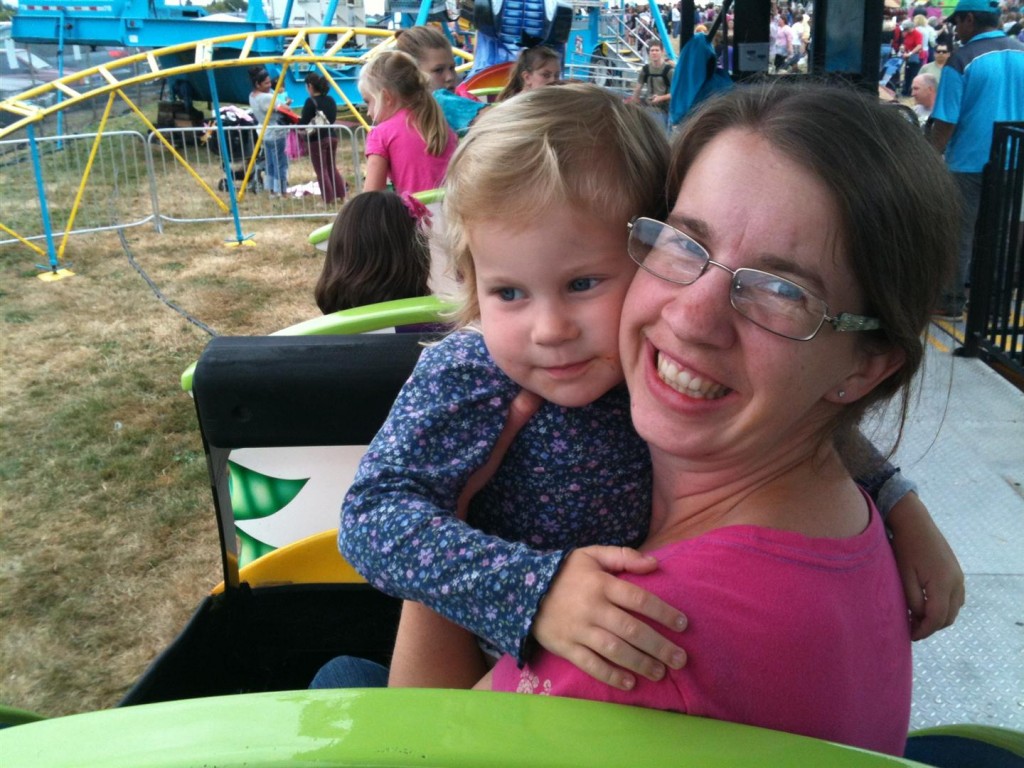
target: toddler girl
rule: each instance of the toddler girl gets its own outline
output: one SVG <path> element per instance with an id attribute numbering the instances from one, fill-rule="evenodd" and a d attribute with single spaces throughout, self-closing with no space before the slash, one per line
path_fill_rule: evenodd
<path id="1" fill-rule="evenodd" d="M 367 164 L 364 191 L 384 190 L 389 177 L 396 192 L 409 194 L 438 187 L 457 144 L 457 137 L 448 124 L 440 107 L 430 94 L 426 78 L 419 70 L 413 57 L 399 51 L 384 51 L 374 56 L 362 69 L 359 81 L 359 89 L 367 105 L 369 115 L 375 124 L 366 140 Z"/>
<path id="2" fill-rule="evenodd" d="M 668 148 L 664 132 L 643 112 L 600 88 L 573 84 L 537 90 L 492 109 L 479 120 L 453 159 L 446 180 L 445 215 L 450 249 L 463 280 L 462 328 L 425 351 L 366 455 L 342 507 L 339 549 L 369 582 L 386 593 L 421 602 L 522 661 L 534 640 L 616 686 L 628 689 L 635 681 L 622 666 L 655 680 L 686 662 L 680 648 L 625 610 L 629 608 L 676 631 L 686 624 L 680 612 L 606 571 L 650 571 L 656 563 L 630 550 L 646 535 L 651 509 L 648 449 L 633 429 L 617 351 L 621 302 L 635 270 L 626 252 L 627 221 L 636 216 L 663 217 Z M 465 634 L 451 632 L 423 607 L 406 603 L 392 667 L 391 684 L 468 685 L 484 670 Z M 590 625 L 561 627 L 554 616 L 541 622 L 542 600 L 553 580 L 570 572 L 577 578 L 609 580 L 602 600 L 593 601 Z M 475 473 L 489 461 L 519 390 L 533 392 L 545 401 L 512 441 L 497 471 L 468 504 L 467 523 L 458 518 L 457 504 Z M 934 571 L 956 569 L 955 563 L 936 558 Z M 931 555 L 935 538 L 920 538 Z"/>

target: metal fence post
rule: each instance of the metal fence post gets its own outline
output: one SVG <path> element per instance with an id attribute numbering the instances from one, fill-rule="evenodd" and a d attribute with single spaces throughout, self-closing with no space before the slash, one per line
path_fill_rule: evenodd
<path id="1" fill-rule="evenodd" d="M 58 271 L 59 266 L 53 237 L 52 226 L 43 178 L 38 146 L 36 141 L 34 125 L 30 123 L 26 127 L 29 143 L 30 154 L 32 162 L 41 217 L 43 225 L 50 265 L 37 265 L 38 269 L 48 270 L 54 274 Z"/>

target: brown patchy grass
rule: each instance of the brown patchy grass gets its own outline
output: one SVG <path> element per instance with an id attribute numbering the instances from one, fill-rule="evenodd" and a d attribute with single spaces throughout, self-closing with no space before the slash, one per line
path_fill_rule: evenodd
<path id="1" fill-rule="evenodd" d="M 50 284 L 36 279 L 38 257 L 22 247 L 0 246 L 0 690 L 0 702 L 54 716 L 112 706 L 179 631 L 207 591 L 220 580 L 217 536 L 202 450 L 191 399 L 179 389 L 179 374 L 202 350 L 210 336 L 160 301 L 131 265 L 115 232 L 72 237 L 66 257 L 77 276 Z M 169 225 L 162 236 L 143 226 L 126 232 L 127 243 L 139 264 L 168 299 L 221 334 L 263 334 L 316 315 L 311 293 L 322 259 L 304 240 L 318 222 L 277 220 L 245 225 L 245 233 L 255 232 L 257 247 L 226 248 L 223 241 L 234 236 L 230 224 Z"/>

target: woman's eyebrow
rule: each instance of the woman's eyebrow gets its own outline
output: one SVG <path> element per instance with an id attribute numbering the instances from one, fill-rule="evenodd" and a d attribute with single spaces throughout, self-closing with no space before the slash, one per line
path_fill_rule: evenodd
<path id="1" fill-rule="evenodd" d="M 797 282 L 815 291 L 820 295 L 824 295 L 825 288 L 818 272 L 797 263 L 789 257 L 771 253 L 764 253 L 757 256 L 757 268 L 772 273 L 782 273 L 797 278 Z"/>
<path id="2" fill-rule="evenodd" d="M 666 223 L 678 229 L 685 230 L 696 238 L 701 240 L 709 238 L 710 234 L 710 228 L 704 220 L 691 217 L 679 214 L 669 214 Z"/>
<path id="3" fill-rule="evenodd" d="M 763 271 L 791 276 L 808 288 L 823 295 L 824 287 L 820 276 L 816 270 L 810 269 L 798 263 L 788 256 L 769 252 L 763 252 L 754 255 L 754 262 L 746 265 Z M 674 227 L 685 231 L 707 248 L 706 243 L 710 240 L 711 228 L 705 220 L 681 214 L 670 214 L 665 222 Z M 711 258 L 715 259 L 715 254 L 711 253 Z"/>

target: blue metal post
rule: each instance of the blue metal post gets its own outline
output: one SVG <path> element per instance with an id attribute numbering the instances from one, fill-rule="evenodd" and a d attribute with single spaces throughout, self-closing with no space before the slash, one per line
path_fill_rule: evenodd
<path id="1" fill-rule="evenodd" d="M 416 20 L 415 25 L 418 26 L 426 25 L 428 19 L 432 3 L 431 0 L 422 0 Z"/>
<path id="2" fill-rule="evenodd" d="M 66 22 L 65 21 L 65 11 L 61 10 L 59 29 L 57 54 L 58 66 L 58 77 L 63 79 L 64 73 L 64 44 Z M 64 110 L 59 110 L 57 114 L 57 136 L 64 136 Z M 57 103 L 60 104 L 63 100 L 63 92 L 57 88 Z M 63 148 L 62 142 L 58 142 L 58 148 Z"/>
<path id="3" fill-rule="evenodd" d="M 34 124 L 28 122 L 26 129 L 29 140 L 29 145 L 41 214 L 42 221 L 45 233 L 48 253 L 50 262 L 49 266 L 37 265 L 39 269 L 48 269 L 54 273 L 58 271 L 59 265 L 56 253 L 52 229 L 52 224 L 49 214 L 38 147 L 35 136 Z"/>
<path id="4" fill-rule="evenodd" d="M 649 0 L 649 8 L 659 34 L 667 61 L 676 62 L 677 56 L 674 47 L 671 42 L 671 38 L 665 25 L 663 17 L 657 4 L 656 0 Z M 720 12 L 724 13 L 724 10 Z"/>
<path id="5" fill-rule="evenodd" d="M 214 70 L 211 68 L 206 70 L 211 94 L 211 104 L 216 122 L 220 152 L 233 219 L 235 227 L 237 243 L 240 244 L 247 239 L 242 233 L 241 228 L 233 175 L 231 170 L 228 145 L 220 111 L 219 98 L 214 75 Z"/>
<path id="6" fill-rule="evenodd" d="M 286 29 L 290 28 L 289 24 L 294 4 L 294 0 L 287 0 L 282 20 L 279 22 L 281 28 Z"/>

